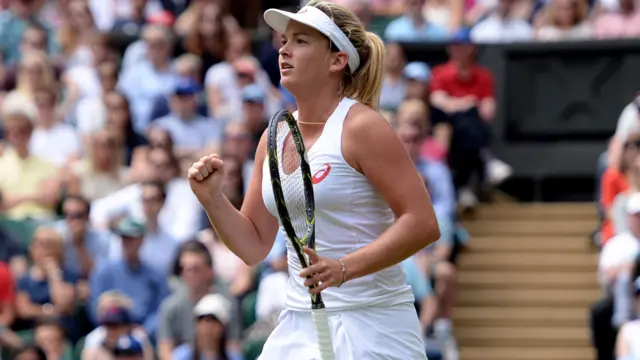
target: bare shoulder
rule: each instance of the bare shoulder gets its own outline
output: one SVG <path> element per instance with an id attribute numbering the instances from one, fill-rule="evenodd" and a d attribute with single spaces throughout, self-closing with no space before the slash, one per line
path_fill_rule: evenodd
<path id="1" fill-rule="evenodd" d="M 385 118 L 379 113 L 366 105 L 360 104 L 354 104 L 348 114 L 344 124 L 344 131 L 357 136 L 367 136 L 374 132 L 380 131 L 387 132 L 393 132 L 393 130 Z"/>
<path id="2" fill-rule="evenodd" d="M 399 143 L 397 136 L 391 126 L 381 114 L 367 106 L 361 104 L 357 104 L 353 106 L 344 122 L 342 140 L 342 151 L 346 162 L 352 167 L 363 174 L 362 163 L 363 157 L 375 156 L 376 149 L 385 149 L 394 148 L 394 142 Z"/>

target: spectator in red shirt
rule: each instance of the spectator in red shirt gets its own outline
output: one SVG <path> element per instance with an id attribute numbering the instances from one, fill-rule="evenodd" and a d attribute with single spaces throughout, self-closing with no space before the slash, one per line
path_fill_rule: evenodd
<path id="1" fill-rule="evenodd" d="M 477 176 L 477 184 L 484 182 L 484 162 L 481 155 L 489 143 L 489 130 L 487 125 L 495 115 L 494 81 L 491 72 L 476 63 L 476 49 L 470 39 L 469 30 L 463 29 L 455 34 L 448 48 L 450 61 L 433 69 L 430 87 L 430 101 L 433 107 L 434 136 L 444 144 L 449 144 L 449 163 L 452 170 L 461 205 L 473 206 L 477 200 L 469 185 L 473 175 Z"/>
<path id="2" fill-rule="evenodd" d="M 13 300 L 14 302 L 14 285 L 12 275 L 9 267 L 6 263 L 0 262 L 0 348 L 4 345 L 14 348 L 21 347 L 22 343 L 18 336 L 9 329 L 9 326 L 13 323 L 14 317 Z"/>

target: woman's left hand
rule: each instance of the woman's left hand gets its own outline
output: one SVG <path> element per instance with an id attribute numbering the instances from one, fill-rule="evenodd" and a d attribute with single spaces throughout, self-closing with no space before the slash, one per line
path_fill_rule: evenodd
<path id="1" fill-rule="evenodd" d="M 300 272 L 300 276 L 303 278 L 307 278 L 304 283 L 305 287 L 309 287 L 309 293 L 316 294 L 329 287 L 334 286 L 338 286 L 342 284 L 342 264 L 336 259 L 328 259 L 320 256 L 312 249 L 308 248 L 304 248 L 304 252 L 309 256 L 310 263 L 311 265 Z"/>

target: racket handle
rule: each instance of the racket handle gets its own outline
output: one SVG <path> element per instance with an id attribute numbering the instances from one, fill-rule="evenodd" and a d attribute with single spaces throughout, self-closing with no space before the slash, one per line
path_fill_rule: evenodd
<path id="1" fill-rule="evenodd" d="M 325 308 L 318 309 L 312 310 L 312 316 L 316 331 L 318 339 L 318 343 L 321 357 L 322 360 L 334 360 L 334 354 L 329 325 L 328 319 Z"/>

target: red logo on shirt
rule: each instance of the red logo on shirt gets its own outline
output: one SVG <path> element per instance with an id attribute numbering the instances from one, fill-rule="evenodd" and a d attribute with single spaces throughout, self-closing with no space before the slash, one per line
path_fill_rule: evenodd
<path id="1" fill-rule="evenodd" d="M 321 166 L 321 167 L 312 177 L 312 183 L 314 184 L 318 184 L 327 177 L 331 169 L 331 168 L 330 164 L 325 164 Z"/>

